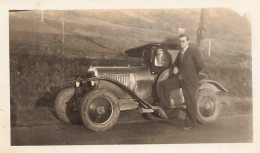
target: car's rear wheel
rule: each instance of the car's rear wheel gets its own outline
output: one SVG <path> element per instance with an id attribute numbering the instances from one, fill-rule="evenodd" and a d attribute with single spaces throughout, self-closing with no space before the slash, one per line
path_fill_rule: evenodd
<path id="1" fill-rule="evenodd" d="M 204 124 L 207 123 L 215 121 L 219 115 L 221 110 L 221 104 L 218 96 L 216 92 L 212 90 L 208 89 L 203 89 L 199 91 L 197 95 L 197 117 L 198 121 Z"/>
<path id="2" fill-rule="evenodd" d="M 80 123 L 81 121 L 80 115 L 78 110 L 74 110 L 73 108 L 73 104 L 75 100 L 74 93 L 75 95 L 75 89 L 74 87 L 70 87 L 70 88 L 63 89 L 57 96 L 54 103 L 54 106 L 57 117 L 62 121 L 69 124 L 74 123 Z"/>
<path id="3" fill-rule="evenodd" d="M 120 109 L 116 96 L 112 93 L 106 90 L 102 89 L 98 89 L 93 91 L 92 91 L 86 95 L 81 103 L 81 117 L 84 125 L 88 128 L 93 131 L 102 131 L 109 130 L 117 121 L 120 113 Z"/>

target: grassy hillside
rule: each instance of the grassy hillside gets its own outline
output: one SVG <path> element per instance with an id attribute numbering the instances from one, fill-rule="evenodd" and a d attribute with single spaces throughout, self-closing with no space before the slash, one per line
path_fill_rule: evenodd
<path id="1" fill-rule="evenodd" d="M 26 116 L 25 111 L 34 112 L 41 107 L 53 108 L 53 102 L 57 94 L 61 89 L 61 85 L 67 81 L 77 76 L 85 74 L 88 66 L 92 63 L 96 65 L 125 65 L 124 58 L 124 50 L 151 42 L 161 42 L 172 39 L 178 36 L 178 27 L 185 28 L 187 33 L 191 36 L 193 43 L 196 38 L 196 31 L 199 23 L 200 9 L 176 9 L 172 10 L 92 10 L 85 11 L 81 10 L 65 11 L 44 11 L 42 21 L 42 11 L 9 12 L 10 44 L 10 67 L 11 99 L 12 119 L 17 123 L 30 122 L 30 114 Z M 252 83 L 251 56 L 251 35 L 250 22 L 244 17 L 228 9 L 209 9 L 208 11 L 206 39 L 202 44 L 201 50 L 208 66 L 211 78 L 219 82 L 231 92 L 225 100 L 227 104 L 234 103 L 240 104 L 236 108 L 247 111 L 251 110 Z M 62 21 L 64 21 L 64 28 L 65 34 L 64 45 L 62 42 Z M 211 40 L 211 57 L 207 56 L 208 47 Z M 230 102 L 230 97 L 235 97 L 241 99 L 234 102 Z"/>
<path id="2" fill-rule="evenodd" d="M 43 23 L 41 19 L 42 15 L 42 11 L 10 12 L 10 39 L 11 53 L 24 53 L 25 50 L 27 54 L 41 54 L 39 55 L 52 54 L 63 55 L 67 57 L 77 57 L 98 58 L 110 55 L 106 58 L 113 58 L 119 54 L 122 55 L 126 49 L 151 42 L 162 42 L 167 39 L 176 37 L 178 34 L 177 28 L 185 28 L 187 33 L 191 36 L 193 42 L 196 38 L 196 31 L 198 26 L 200 13 L 200 9 L 176 9 L 174 10 L 100 10 L 82 11 L 78 10 L 70 11 L 43 11 Z M 208 18 L 206 19 L 207 27 L 206 38 L 202 49 L 206 53 L 210 40 L 212 43 L 211 49 L 214 62 L 221 61 L 219 66 L 230 67 L 244 67 L 251 68 L 251 37 L 250 22 L 245 18 L 234 12 L 229 9 L 208 9 Z M 65 36 L 64 45 L 62 42 L 62 22 L 64 19 L 64 26 Z M 239 60 L 232 60 L 235 56 Z M 246 58 L 243 62 L 241 58 Z M 111 54 L 106 54 L 108 52 Z"/>

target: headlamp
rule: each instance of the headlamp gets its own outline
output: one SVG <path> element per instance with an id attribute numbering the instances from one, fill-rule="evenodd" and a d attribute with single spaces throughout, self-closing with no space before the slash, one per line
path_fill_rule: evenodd
<path id="1" fill-rule="evenodd" d="M 78 77 L 75 83 L 75 84 L 77 88 L 81 86 L 80 85 L 82 84 L 83 81 L 82 78 Z"/>
<path id="2" fill-rule="evenodd" d="M 95 81 L 90 81 L 90 84 L 92 87 L 95 86 Z"/>

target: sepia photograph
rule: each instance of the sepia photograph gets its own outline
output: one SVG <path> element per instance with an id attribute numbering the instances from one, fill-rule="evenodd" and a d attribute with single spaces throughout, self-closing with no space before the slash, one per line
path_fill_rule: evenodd
<path id="1" fill-rule="evenodd" d="M 216 146 L 221 144 L 226 146 L 223 151 L 227 151 L 228 146 L 237 145 L 241 147 L 252 146 L 250 152 L 258 152 L 253 146 L 258 140 L 254 137 L 258 132 L 255 127 L 260 125 L 256 121 L 254 100 L 256 87 L 254 83 L 254 63 L 255 59 L 254 48 L 254 22 L 252 14 L 248 8 L 225 6 L 214 6 L 184 7 L 162 7 L 158 6 L 150 7 L 104 7 L 105 3 L 100 7 L 84 8 L 64 7 L 66 8 L 44 7 L 42 1 L 35 1 L 31 8 L 13 7 L 6 9 L 7 29 L 7 61 L 8 77 L 6 82 L 9 86 L 7 92 L 8 99 L 7 106 L 10 111 L 0 105 L 1 113 L 9 112 L 8 123 L 1 126 L 10 129 L 5 133 L 8 137 L 10 147 L 14 153 L 27 146 L 44 148 L 50 146 L 59 147 L 93 147 L 104 146 L 108 147 L 123 146 L 128 146 L 133 148 L 143 146 L 157 152 L 153 147 L 175 147 L 195 145 L 206 146 Z M 153 1 L 151 5 L 158 4 Z M 174 5 L 168 1 L 170 6 Z"/>
<path id="2" fill-rule="evenodd" d="M 164 144 L 187 143 L 219 143 L 252 142 L 252 77 L 251 28 L 250 15 L 246 13 L 240 14 L 229 8 L 202 8 L 198 9 L 155 9 L 95 10 L 9 10 L 10 74 L 11 139 L 11 145 L 73 145 L 96 144 Z"/>

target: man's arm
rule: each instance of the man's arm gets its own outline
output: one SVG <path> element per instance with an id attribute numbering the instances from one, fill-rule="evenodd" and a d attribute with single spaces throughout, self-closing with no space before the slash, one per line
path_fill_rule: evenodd
<path id="1" fill-rule="evenodd" d="M 178 52 L 177 56 L 174 62 L 170 68 L 170 72 L 171 72 L 176 75 L 179 75 L 180 74 L 179 65 L 179 60 L 180 52 Z"/>

